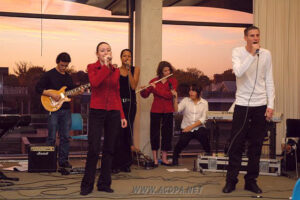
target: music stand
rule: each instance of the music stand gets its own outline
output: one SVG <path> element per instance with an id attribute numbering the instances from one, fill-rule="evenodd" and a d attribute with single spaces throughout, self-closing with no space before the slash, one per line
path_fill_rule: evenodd
<path id="1" fill-rule="evenodd" d="M 27 126 L 31 122 L 31 118 L 30 115 L 22 115 L 24 116 L 18 115 L 14 115 L 9 114 L 5 115 L 0 115 L 0 129 L 2 129 L 2 131 L 0 133 L 0 138 L 5 135 L 8 131 L 13 129 L 14 127 L 21 126 Z M 0 170 L 0 180 L 8 180 L 17 181 L 20 179 L 18 178 L 12 178 L 8 177 L 2 173 Z"/>

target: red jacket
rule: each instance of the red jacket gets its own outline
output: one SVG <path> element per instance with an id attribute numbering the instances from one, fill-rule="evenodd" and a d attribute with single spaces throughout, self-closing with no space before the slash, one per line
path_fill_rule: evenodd
<path id="1" fill-rule="evenodd" d="M 97 63 L 92 63 L 87 66 L 89 79 L 91 86 L 91 93 L 90 108 L 98 109 L 111 110 L 119 110 L 121 115 L 121 119 L 125 119 L 124 113 L 122 107 L 120 96 L 119 87 L 120 89 L 119 83 L 120 71 L 110 66 L 110 70 L 106 65 L 101 65 L 99 61 L 95 62 Z"/>
<path id="2" fill-rule="evenodd" d="M 154 98 L 151 110 L 152 113 L 170 113 L 174 112 L 173 100 L 173 96 L 171 92 L 171 89 L 170 84 L 172 85 L 173 89 L 177 90 L 177 80 L 174 78 L 170 77 L 165 83 L 160 82 L 156 83 L 156 87 L 155 88 L 151 87 L 149 87 L 140 93 L 143 98 L 147 98 L 152 92 L 154 97 Z M 149 82 L 149 84 L 159 79 L 160 78 L 156 77 Z"/>

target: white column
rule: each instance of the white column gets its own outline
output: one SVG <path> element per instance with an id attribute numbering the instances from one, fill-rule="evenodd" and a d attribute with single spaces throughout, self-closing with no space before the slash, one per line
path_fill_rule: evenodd
<path id="1" fill-rule="evenodd" d="M 156 71 L 158 64 L 162 58 L 162 0 L 136 0 L 135 11 L 136 9 L 135 22 L 135 65 L 141 67 L 140 80 L 139 85 L 147 85 L 150 80 L 156 76 Z M 140 94 L 137 94 L 137 113 L 134 126 L 134 138 L 135 146 L 141 149 L 142 152 L 148 155 L 151 155 L 150 137 L 150 111 L 153 99 L 152 94 L 148 99 L 141 98 Z"/>

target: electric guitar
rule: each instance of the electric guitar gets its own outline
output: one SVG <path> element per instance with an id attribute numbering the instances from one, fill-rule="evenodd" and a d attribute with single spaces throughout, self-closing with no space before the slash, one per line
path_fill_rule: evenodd
<path id="1" fill-rule="evenodd" d="M 83 89 L 91 87 L 89 82 L 88 84 L 82 85 L 78 87 L 71 90 L 65 91 L 67 87 L 65 86 L 63 86 L 60 90 L 56 90 L 50 89 L 46 91 L 48 91 L 61 96 L 59 97 L 61 97 L 59 101 L 56 101 L 51 97 L 44 95 L 41 96 L 41 102 L 44 108 L 48 111 L 52 112 L 56 111 L 60 109 L 64 102 L 69 102 L 72 100 L 68 97 L 78 92 Z"/>

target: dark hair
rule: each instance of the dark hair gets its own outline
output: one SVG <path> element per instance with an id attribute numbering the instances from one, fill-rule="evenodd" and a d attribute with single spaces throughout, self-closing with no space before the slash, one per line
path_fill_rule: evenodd
<path id="1" fill-rule="evenodd" d="M 173 73 L 174 70 L 173 67 L 169 62 L 165 61 L 161 61 L 158 66 L 157 69 L 157 76 L 160 78 L 164 77 L 163 76 L 163 68 L 165 67 L 169 67 L 170 71 L 170 73 Z"/>
<path id="2" fill-rule="evenodd" d="M 252 30 L 256 30 L 260 31 L 259 28 L 253 25 L 251 26 L 250 26 L 244 29 L 244 36 L 247 36 L 249 31 Z"/>
<path id="3" fill-rule="evenodd" d="M 123 49 L 120 54 L 120 57 L 122 57 L 123 53 L 126 51 L 130 52 L 131 56 L 132 55 L 132 51 L 129 49 Z"/>
<path id="4" fill-rule="evenodd" d="M 202 87 L 199 85 L 195 84 L 191 84 L 190 89 L 191 90 L 197 92 L 197 97 L 199 98 L 201 94 L 202 90 Z"/>
<path id="5" fill-rule="evenodd" d="M 101 42 L 97 45 L 96 50 L 97 54 L 98 53 L 98 49 L 100 45 L 105 44 L 110 45 L 106 42 Z"/>
<path id="6" fill-rule="evenodd" d="M 57 64 L 61 62 L 59 61 L 65 62 L 69 62 L 67 63 L 71 62 L 71 58 L 69 54 L 65 52 L 60 53 L 57 57 L 56 60 L 56 62 Z"/>

